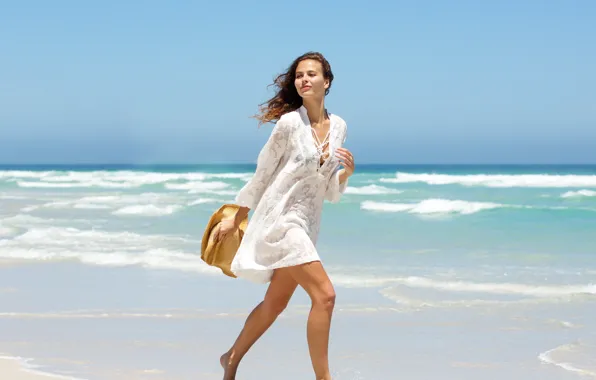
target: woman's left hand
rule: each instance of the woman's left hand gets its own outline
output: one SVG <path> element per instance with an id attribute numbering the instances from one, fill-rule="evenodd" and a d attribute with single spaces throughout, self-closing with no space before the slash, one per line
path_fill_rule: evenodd
<path id="1" fill-rule="evenodd" d="M 352 175 L 355 169 L 355 167 L 354 158 L 352 154 L 348 149 L 344 148 L 337 148 L 336 151 L 336 155 L 340 160 L 342 165 L 344 166 L 346 173 L 350 176 Z"/>

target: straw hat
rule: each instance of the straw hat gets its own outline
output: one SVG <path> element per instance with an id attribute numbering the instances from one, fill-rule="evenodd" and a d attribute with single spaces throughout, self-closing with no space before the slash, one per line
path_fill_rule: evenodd
<path id="1" fill-rule="evenodd" d="M 214 233 L 220 227 L 220 223 L 224 220 L 233 218 L 241 206 L 230 204 L 225 204 L 212 214 L 204 232 L 201 249 L 201 259 L 209 265 L 220 268 L 224 274 L 230 277 L 236 278 L 230 268 L 232 262 L 239 247 L 248 223 L 248 216 L 242 220 L 238 229 L 234 233 L 230 233 L 222 240 L 218 242 L 214 241 Z"/>

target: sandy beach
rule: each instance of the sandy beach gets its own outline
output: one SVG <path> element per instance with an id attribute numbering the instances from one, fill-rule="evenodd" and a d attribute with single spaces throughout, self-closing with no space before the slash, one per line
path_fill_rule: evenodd
<path id="1" fill-rule="evenodd" d="M 107 269 L 66 262 L 47 265 L 21 266 L 3 270 L 3 282 L 10 283 L 17 291 L 2 295 L 6 312 L 0 313 L 0 351 L 16 356 L 31 358 L 44 371 L 89 380 L 221 380 L 221 371 L 217 359 L 233 340 L 244 322 L 250 306 L 261 297 L 262 289 L 219 278 L 179 277 L 167 272 L 151 273 L 136 267 Z M 539 306 L 513 303 L 502 307 L 471 307 L 451 308 L 449 313 L 432 307 L 415 313 L 407 312 L 380 295 L 372 296 L 361 289 L 338 288 L 338 304 L 334 319 L 330 356 L 333 367 L 334 380 L 397 379 L 406 374 L 408 380 L 426 380 L 432 378 L 470 380 L 480 378 L 494 380 L 539 378 L 543 380 L 574 380 L 578 374 L 540 360 L 539 355 L 571 342 L 586 328 L 589 305 L 562 313 L 549 311 L 549 305 Z M 310 364 L 305 336 L 308 302 L 304 292 L 298 292 L 289 307 L 246 357 L 240 373 L 242 379 L 284 378 L 294 380 L 310 378 Z M 42 375 L 27 374 L 14 360 L 3 360 L 0 369 L 1 379 L 44 379 Z M 46 287 L 27 286 L 30 277 Z M 588 370 L 591 360 L 584 361 L 577 366 Z M 232 294 L 234 298 L 233 306 L 228 299 Z M 217 293 L 220 300 L 210 296 Z M 557 323 L 564 318 L 568 323 Z"/>

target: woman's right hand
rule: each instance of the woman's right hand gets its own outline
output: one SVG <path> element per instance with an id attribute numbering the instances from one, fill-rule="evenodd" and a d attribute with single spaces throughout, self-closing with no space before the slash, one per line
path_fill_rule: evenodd
<path id="1" fill-rule="evenodd" d="M 216 230 L 214 234 L 214 241 L 217 242 L 222 241 L 228 234 L 236 232 L 234 231 L 239 228 L 235 223 L 235 218 L 230 218 L 232 219 L 225 219 L 220 222 L 219 226 Z"/>

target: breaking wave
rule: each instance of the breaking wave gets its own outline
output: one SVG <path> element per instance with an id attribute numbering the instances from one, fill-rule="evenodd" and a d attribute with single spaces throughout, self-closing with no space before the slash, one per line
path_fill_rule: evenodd
<path id="1" fill-rule="evenodd" d="M 562 198 L 572 198 L 591 197 L 596 197 L 596 191 L 590 190 L 580 190 L 578 191 L 568 191 L 561 195 Z"/>
<path id="2" fill-rule="evenodd" d="M 77 260 L 86 264 L 105 266 L 126 266 L 135 265 L 158 269 L 172 269 L 203 273 L 219 273 L 216 269 L 205 264 L 200 257 L 200 251 L 196 254 L 187 252 L 190 250 L 200 250 L 200 244 L 185 238 L 166 235 L 145 235 L 129 232 L 115 232 L 96 230 L 84 230 L 68 227 L 46 227 L 41 226 L 32 228 L 21 234 L 8 239 L 0 240 L 0 258 L 23 259 L 41 261 Z"/>
<path id="3" fill-rule="evenodd" d="M 373 185 L 369 185 L 360 187 L 348 187 L 345 191 L 346 194 L 367 195 L 373 195 L 394 194 L 398 194 L 404 192 L 401 190 L 393 189 L 382 186 L 371 184 Z"/>
<path id="4" fill-rule="evenodd" d="M 481 211 L 506 207 L 515 207 L 496 203 L 480 202 L 471 202 L 459 200 L 433 199 L 428 199 L 417 203 L 407 204 L 409 203 L 393 203 L 385 202 L 365 201 L 361 203 L 361 209 L 370 211 L 385 212 L 406 212 L 414 214 L 473 214 Z"/>
<path id="5" fill-rule="evenodd" d="M 511 187 L 558 188 L 589 187 L 596 187 L 596 175 L 562 175 L 540 174 L 501 175 L 485 174 L 463 175 L 457 175 L 426 173 L 416 174 L 411 173 L 397 172 L 395 178 L 381 178 L 379 181 L 389 183 L 406 183 L 421 182 L 430 185 L 449 185 L 453 184 L 467 186 L 479 186 L 503 188 Z"/>

